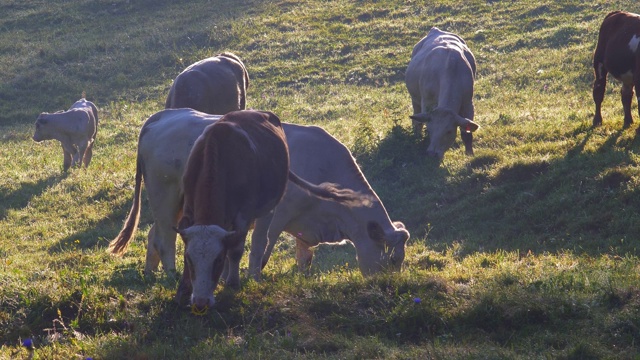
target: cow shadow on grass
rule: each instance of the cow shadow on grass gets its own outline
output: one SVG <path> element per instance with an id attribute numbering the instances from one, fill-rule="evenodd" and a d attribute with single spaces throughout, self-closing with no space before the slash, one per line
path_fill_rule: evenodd
<path id="1" fill-rule="evenodd" d="M 76 232 L 62 239 L 50 246 L 48 251 L 52 254 L 66 251 L 70 249 L 91 249 L 97 247 L 102 248 L 106 248 L 111 240 L 115 238 L 120 231 L 131 207 L 132 198 L 127 198 L 127 200 L 114 207 L 110 214 L 98 221 L 82 227 L 82 231 Z M 137 234 L 146 227 L 153 223 L 150 213 L 147 201 L 146 193 L 143 192 L 142 197 L 140 220 L 137 229 Z M 101 198 L 109 196 L 106 192 L 99 192 L 90 198 L 94 201 L 100 201 Z M 132 242 L 137 240 L 132 238 Z"/>
<path id="2" fill-rule="evenodd" d="M 10 210 L 15 210 L 25 208 L 33 198 L 42 194 L 48 188 L 66 178 L 68 174 L 65 172 L 47 177 L 34 182 L 22 182 L 17 190 L 9 191 L 0 188 L 0 220 L 4 219 Z"/>
<path id="3" fill-rule="evenodd" d="M 583 122 L 564 136 L 578 140 L 560 156 L 539 156 L 523 157 L 517 161 L 505 161 L 508 154 L 483 151 L 481 147 L 476 148 L 476 156 L 468 158 L 466 167 L 453 176 L 447 170 L 447 158 L 441 165 L 433 164 L 423 155 L 428 140 L 416 139 L 408 129 L 396 125 L 374 151 L 356 156 L 367 178 L 386 206 L 392 220 L 403 221 L 411 233 L 412 241 L 424 241 L 435 250 L 455 249 L 461 255 L 478 252 L 511 251 L 542 253 L 547 252 L 555 253 L 567 251 L 595 256 L 604 253 L 637 253 L 633 239 L 640 229 L 640 192 L 631 185 L 637 176 L 634 170 L 640 148 L 640 138 L 629 134 L 629 130 L 592 128 L 589 122 Z M 463 151 L 455 148 L 447 152 Z"/>

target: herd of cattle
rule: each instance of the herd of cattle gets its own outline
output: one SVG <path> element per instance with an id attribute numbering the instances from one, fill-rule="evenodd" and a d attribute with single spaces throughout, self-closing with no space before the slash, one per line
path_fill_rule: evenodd
<path id="1" fill-rule="evenodd" d="M 165 271 L 175 271 L 176 237 L 179 232 L 185 244 L 183 275 L 175 299 L 181 303 L 189 301 L 195 313 L 201 313 L 214 304 L 213 293 L 221 276 L 227 286 L 239 286 L 239 266 L 248 232 L 253 227 L 249 259 L 249 275 L 258 281 L 280 234 L 284 231 L 296 238 L 296 261 L 302 270 L 311 266 L 314 245 L 348 240 L 355 246 L 359 268 L 364 275 L 387 269 L 400 269 L 404 259 L 405 245 L 410 235 L 401 222 L 392 222 L 385 208 L 345 146 L 321 128 L 284 123 L 272 112 L 245 110 L 249 75 L 243 62 L 233 53 L 223 53 L 192 64 L 176 77 L 169 91 L 165 109 L 149 117 L 143 125 L 139 135 L 133 204 L 121 231 L 108 247 L 114 255 L 123 255 L 137 228 L 140 216 L 142 181 L 145 183 L 154 222 L 148 234 L 145 273 L 156 271 L 161 262 Z M 421 135 L 425 122 L 430 135 L 427 155 L 442 159 L 455 140 L 458 128 L 468 156 L 473 154 L 472 133 L 480 127 L 474 121 L 473 89 L 476 72 L 475 58 L 462 37 L 434 28 L 414 46 L 406 74 L 406 85 L 412 101 L 414 134 Z M 630 105 L 634 86 L 640 85 L 640 15 L 617 11 L 608 14 L 602 24 L 594 57 L 595 80 L 593 90 L 596 112 L 592 125 L 601 125 L 600 109 L 605 89 L 607 72 L 622 82 L 622 100 L 625 112 L 624 127 L 632 123 Z M 63 147 L 65 171 L 73 166 L 89 165 L 98 126 L 96 105 L 82 98 L 68 110 L 51 114 L 43 113 L 37 119 L 33 140 L 58 139 Z"/>

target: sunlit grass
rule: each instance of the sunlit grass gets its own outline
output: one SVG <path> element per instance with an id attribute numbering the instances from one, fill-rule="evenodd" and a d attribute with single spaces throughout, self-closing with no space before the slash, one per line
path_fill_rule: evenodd
<path id="1" fill-rule="evenodd" d="M 442 1 L 435 4 L 395 2 L 242 1 L 231 3 L 200 1 L 183 2 L 75 1 L 55 5 L 32 2 L 10 2 L 0 5 L 0 160 L 0 358 L 29 356 L 19 343 L 28 337 L 36 343 L 35 358 L 299 358 L 303 359 L 510 358 L 637 358 L 640 268 L 636 235 L 640 230 L 636 126 L 623 131 L 618 82 L 609 82 L 603 106 L 604 126 L 592 130 L 591 56 L 601 18 L 611 9 L 634 9 L 634 2 L 620 1 L 601 4 L 541 2 Z M 137 237 L 123 259 L 105 254 L 107 243 L 117 234 L 131 204 L 138 133 L 145 119 L 162 108 L 170 81 L 189 63 L 223 51 L 234 51 L 245 61 L 251 78 L 248 107 L 274 111 L 285 122 L 320 125 L 349 147 L 393 219 L 403 221 L 411 232 L 403 273 L 361 277 L 352 245 L 319 246 L 309 275 L 297 271 L 294 240 L 283 234 L 260 283 L 244 277 L 239 291 L 218 287 L 216 307 L 200 318 L 173 303 L 177 277 L 160 272 L 147 279 L 143 274 L 146 239 L 152 220 L 145 202 Z M 427 140 L 413 137 L 410 126 L 410 101 L 403 82 L 412 47 L 433 25 L 462 34 L 477 57 L 478 73 L 475 90 L 476 120 L 482 127 L 474 136 L 475 158 L 466 157 L 458 143 L 439 166 L 425 158 Z M 100 107 L 100 125 L 91 167 L 62 173 L 62 150 L 57 142 L 34 143 L 31 139 L 35 119 L 40 112 L 67 109 L 83 92 Z M 182 270 L 182 242 L 178 240 L 178 276 Z"/>

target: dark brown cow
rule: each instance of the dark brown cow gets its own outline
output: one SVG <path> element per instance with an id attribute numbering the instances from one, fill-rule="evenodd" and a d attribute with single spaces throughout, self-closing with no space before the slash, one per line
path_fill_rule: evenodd
<path id="1" fill-rule="evenodd" d="M 593 86 L 593 97 L 596 108 L 592 126 L 598 126 L 602 124 L 601 106 L 605 93 L 607 74 L 610 73 L 613 77 L 622 82 L 621 97 L 624 113 L 624 128 L 628 128 L 633 122 L 631 111 L 631 106 L 634 85 L 638 89 L 640 85 L 640 54 L 638 49 L 640 42 L 640 15 L 621 11 L 615 11 L 608 14 L 601 25 L 597 44 L 593 58 L 593 63 L 595 74 L 595 80 Z"/>
<path id="2" fill-rule="evenodd" d="M 333 184 L 325 183 L 318 186 L 307 182 L 290 171 L 288 148 L 284 132 L 278 117 L 271 112 L 237 111 L 226 114 L 217 122 L 208 126 L 195 143 L 189 156 L 183 177 L 184 197 L 183 214 L 177 228 L 185 243 L 185 267 L 176 296 L 176 301 L 181 302 L 185 295 L 191 294 L 191 305 L 195 312 L 204 311 L 215 302 L 213 294 L 225 266 L 225 258 L 228 264 L 226 285 L 234 287 L 239 286 L 239 264 L 243 253 L 247 233 L 256 218 L 265 215 L 275 207 L 282 198 L 288 179 L 317 196 L 328 199 L 354 205 L 366 204 L 372 200 L 350 190 L 335 188 Z"/>
<path id="3" fill-rule="evenodd" d="M 191 65 L 176 77 L 169 91 L 165 106 L 167 108 L 190 108 L 211 114 L 224 114 L 233 111 L 246 109 L 246 92 L 249 85 L 249 78 L 248 73 L 243 63 L 237 55 L 227 52 L 199 61 Z"/>

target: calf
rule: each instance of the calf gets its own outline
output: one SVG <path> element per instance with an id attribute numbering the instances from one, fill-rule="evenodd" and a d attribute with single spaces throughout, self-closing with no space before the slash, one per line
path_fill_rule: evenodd
<path id="1" fill-rule="evenodd" d="M 410 62 L 406 71 L 406 86 L 411 97 L 413 109 L 412 121 L 414 133 L 419 136 L 425 122 L 431 139 L 426 154 L 443 160 L 444 154 L 454 143 L 456 136 L 456 129 L 459 128 L 467 155 L 473 155 L 472 134 L 479 126 L 472 121 L 474 116 L 473 91 L 476 68 L 475 58 L 462 38 L 452 33 L 443 31 L 433 27 L 428 34 L 415 45 L 413 49 Z"/>
<path id="2" fill-rule="evenodd" d="M 64 158 L 63 163 L 64 172 L 72 166 L 80 166 L 83 164 L 87 168 L 92 158 L 92 147 L 96 137 L 98 124 L 98 115 L 96 106 L 93 103 L 82 98 L 74 103 L 68 111 L 61 111 L 54 113 L 41 113 L 38 117 L 35 123 L 35 131 L 32 139 L 37 142 L 54 139 L 60 141 L 62 145 Z"/>
<path id="3" fill-rule="evenodd" d="M 608 14 L 603 21 L 600 28 L 597 45 L 593 57 L 593 64 L 595 75 L 593 87 L 593 97 L 595 104 L 595 114 L 593 120 L 594 127 L 602 124 L 601 106 L 605 93 L 607 74 L 609 73 L 616 79 L 622 82 L 621 99 L 624 111 L 624 119 L 623 128 L 628 128 L 633 122 L 631 111 L 631 106 L 634 85 L 637 90 L 640 85 L 640 55 L 638 46 L 640 42 L 640 15 L 621 11 L 615 11 Z"/>
<path id="4" fill-rule="evenodd" d="M 191 65 L 176 77 L 169 91 L 165 106 L 167 108 L 190 108 L 210 114 L 225 114 L 231 111 L 246 109 L 246 92 L 249 85 L 248 73 L 243 63 L 237 55 L 226 52 L 200 61 Z"/>
<path id="5" fill-rule="evenodd" d="M 276 206 L 282 197 L 288 180 L 317 196 L 353 206 L 369 202 L 369 198 L 348 190 L 337 190 L 333 184 L 314 185 L 299 177 L 289 170 L 289 156 L 285 135 L 278 117 L 271 112 L 245 111 L 235 111 L 227 114 L 215 123 L 207 127 L 194 145 L 189 156 L 183 177 L 184 197 L 182 217 L 177 229 L 185 243 L 185 267 L 176 297 L 179 302 L 186 295 L 191 294 L 191 304 L 195 312 L 201 312 L 214 304 L 213 293 L 225 266 L 225 258 L 228 263 L 226 285 L 234 287 L 239 285 L 239 264 L 243 253 L 246 236 L 255 219 L 268 213 Z"/>

